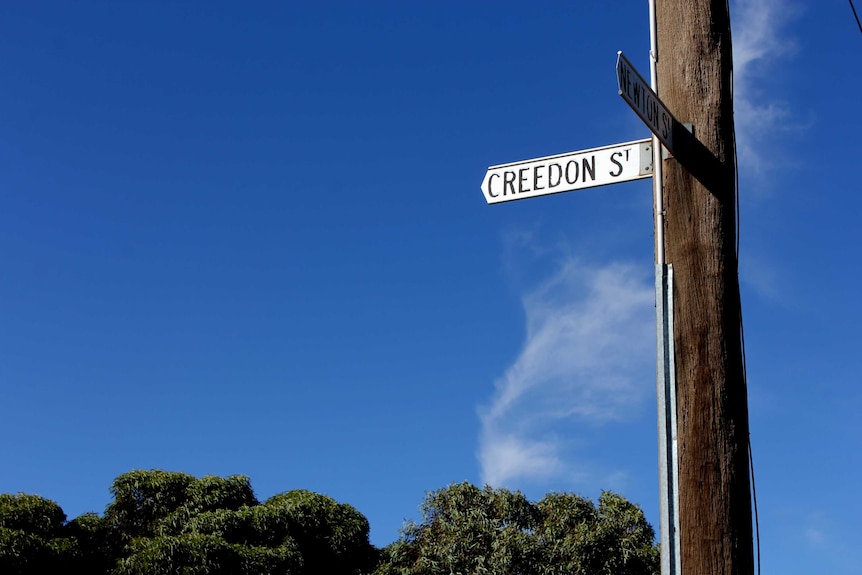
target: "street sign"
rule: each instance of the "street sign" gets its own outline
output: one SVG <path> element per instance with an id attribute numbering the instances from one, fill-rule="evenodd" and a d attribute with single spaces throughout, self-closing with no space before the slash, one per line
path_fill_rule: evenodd
<path id="1" fill-rule="evenodd" d="M 675 127 L 680 125 L 649 85 L 620 51 L 616 66 L 619 93 L 623 98 L 671 153 L 674 153 L 674 137 Z"/>
<path id="2" fill-rule="evenodd" d="M 497 203 L 564 192 L 650 177 L 653 172 L 652 140 L 646 139 L 626 143 L 488 167 L 481 188 L 488 204 Z"/>

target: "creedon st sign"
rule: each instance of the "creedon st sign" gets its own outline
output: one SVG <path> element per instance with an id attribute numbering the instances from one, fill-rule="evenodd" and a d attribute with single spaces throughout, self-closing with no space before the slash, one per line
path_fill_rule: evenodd
<path id="1" fill-rule="evenodd" d="M 636 141 L 489 167 L 482 183 L 481 188 L 488 204 L 497 203 L 600 186 L 648 177 L 652 176 L 652 147 L 651 140 Z"/>

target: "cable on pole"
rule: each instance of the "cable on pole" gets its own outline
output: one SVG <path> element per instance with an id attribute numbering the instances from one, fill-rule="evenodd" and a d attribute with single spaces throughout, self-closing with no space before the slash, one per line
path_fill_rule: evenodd
<path id="1" fill-rule="evenodd" d="M 852 10 L 858 26 L 860 30 L 860 33 L 862 33 L 862 22 L 860 22 L 860 19 L 853 3 L 853 0 L 849 0 L 850 5 Z"/>

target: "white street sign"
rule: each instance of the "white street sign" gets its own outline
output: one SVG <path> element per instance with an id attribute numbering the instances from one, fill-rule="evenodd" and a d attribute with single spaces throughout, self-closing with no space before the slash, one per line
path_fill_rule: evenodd
<path id="1" fill-rule="evenodd" d="M 486 201 L 490 204 L 623 182 L 653 176 L 651 140 L 647 139 L 575 152 L 505 164 L 489 167 L 481 185 Z"/>
<path id="2" fill-rule="evenodd" d="M 620 51 L 618 57 L 616 68 L 618 81 L 618 91 L 621 96 L 646 124 L 649 129 L 654 133 L 669 151 L 673 153 L 673 144 L 674 124 L 679 124 L 648 84 Z"/>

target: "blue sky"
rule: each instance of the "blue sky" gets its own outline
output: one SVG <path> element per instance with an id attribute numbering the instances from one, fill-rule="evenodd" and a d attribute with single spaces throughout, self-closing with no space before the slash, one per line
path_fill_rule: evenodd
<path id="1" fill-rule="evenodd" d="M 293 488 L 312 489 L 353 505 L 370 519 L 375 544 L 393 542 L 404 519 L 416 518 L 425 492 L 462 480 L 520 489 L 535 500 L 548 491 L 572 491 L 592 497 L 609 488 L 642 505 L 652 523 L 658 526 L 652 199 L 649 179 L 488 207 L 479 188 L 487 166 L 646 138 L 647 129 L 616 93 L 615 54 L 621 49 L 644 75 L 648 72 L 649 25 L 646 1 L 609 3 L 447 2 L 44 2 L 6 3 L 0 18 L 0 386 L 0 492 L 35 492 L 59 502 L 69 516 L 105 509 L 111 479 L 131 469 L 161 468 L 201 475 L 248 474 L 260 499 Z M 742 213 L 740 269 L 750 386 L 750 406 L 764 573 L 856 573 L 859 565 L 861 356 L 859 147 L 862 38 L 846 2 L 732 1 Z"/>

